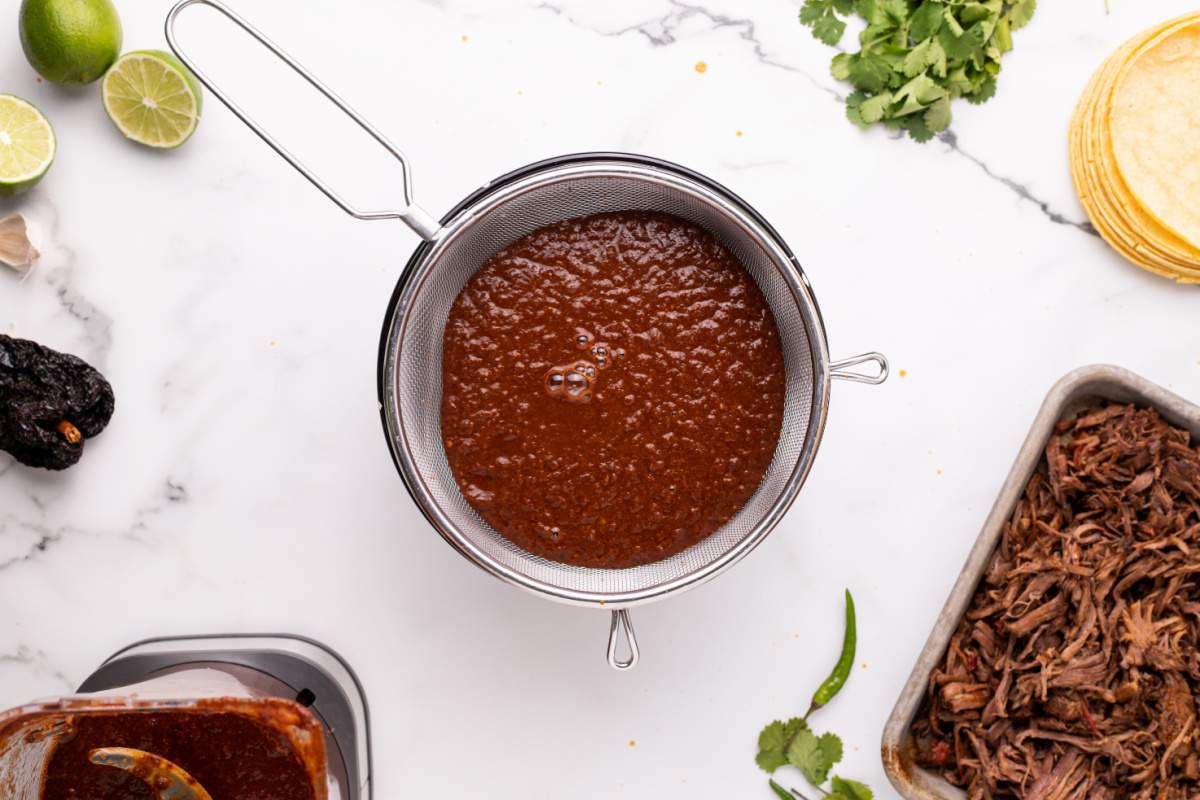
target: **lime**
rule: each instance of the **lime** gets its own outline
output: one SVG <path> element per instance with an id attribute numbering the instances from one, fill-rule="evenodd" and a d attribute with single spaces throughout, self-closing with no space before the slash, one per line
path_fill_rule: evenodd
<path id="1" fill-rule="evenodd" d="M 85 84 L 99 79 L 120 54 L 122 39 L 121 23 L 111 0 L 23 0 L 19 15 L 20 40 L 28 61 L 35 70 L 46 79 L 60 84 Z"/>
<path id="2" fill-rule="evenodd" d="M 102 83 L 103 102 L 108 115 L 126 137 L 147 146 L 166 149 L 180 146 L 193 134 L 198 124 L 202 102 L 201 85 L 188 69 L 174 56 L 163 51 L 148 50 L 126 53 L 109 69 Z"/>
<path id="3" fill-rule="evenodd" d="M 0 196 L 9 196 L 28 190 L 43 177 L 53 161 L 56 149 L 56 140 L 53 130 L 44 115 L 29 103 L 12 95 L 0 94 Z"/>

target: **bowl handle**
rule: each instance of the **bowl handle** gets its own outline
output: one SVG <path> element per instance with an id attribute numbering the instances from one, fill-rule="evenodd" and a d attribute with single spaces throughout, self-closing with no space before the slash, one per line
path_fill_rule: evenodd
<path id="1" fill-rule="evenodd" d="M 425 241 L 435 239 L 440 227 L 437 221 L 412 201 L 411 166 L 399 148 L 328 87 L 259 30 L 219 0 L 179 0 L 165 18 L 165 34 L 171 50 L 219 100 L 266 143 L 332 201 L 350 215 L 361 220 L 401 219 Z M 245 31 L 298 74 L 348 116 L 390 153 L 400 164 L 405 208 L 395 210 L 366 211 L 356 208 L 316 175 L 297 157 L 270 134 L 208 77 L 182 49 L 176 40 L 175 27 L 177 18 L 184 9 L 193 5 L 206 5 L 218 11 Z"/>
<path id="2" fill-rule="evenodd" d="M 625 671 L 633 668 L 638 662 L 640 654 L 636 638 L 628 610 L 622 609 L 612 612 L 607 651 L 607 659 L 610 666 L 619 671 Z M 619 640 L 623 637 L 627 643 L 628 657 L 624 659 L 618 657 Z"/>
<path id="3" fill-rule="evenodd" d="M 887 358 L 883 354 L 876 352 L 870 352 L 830 363 L 830 378 L 874 385 L 878 385 L 883 383 L 889 375 L 890 369 Z M 866 363 L 874 363 L 878 369 L 873 373 L 864 374 L 849 368 Z"/>

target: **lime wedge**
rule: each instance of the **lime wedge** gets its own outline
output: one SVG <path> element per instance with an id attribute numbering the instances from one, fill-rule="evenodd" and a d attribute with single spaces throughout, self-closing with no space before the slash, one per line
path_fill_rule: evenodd
<path id="1" fill-rule="evenodd" d="M 102 84 L 103 101 L 108 115 L 127 138 L 150 147 L 167 149 L 181 146 L 197 129 L 201 108 L 201 91 L 199 83 L 186 67 L 171 54 L 161 51 L 148 50 L 131 52 L 120 57 L 105 75 Z"/>
<path id="2" fill-rule="evenodd" d="M 49 122 L 40 111 L 26 101 L 12 95 L 0 94 L 0 196 L 10 196 L 27 190 L 39 181 L 50 167 L 56 153 L 56 138 Z"/>

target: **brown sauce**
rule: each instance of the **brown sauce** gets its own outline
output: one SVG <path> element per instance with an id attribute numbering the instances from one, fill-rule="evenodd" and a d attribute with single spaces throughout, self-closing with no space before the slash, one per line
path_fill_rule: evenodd
<path id="1" fill-rule="evenodd" d="M 154 711 L 122 714 L 90 713 L 74 716 L 73 735 L 55 746 L 46 770 L 42 800 L 154 800 L 155 794 L 143 780 L 117 768 L 91 764 L 89 751 L 102 747 L 125 747 L 153 753 L 183 768 L 216 800 L 312 800 L 316 797 L 308 770 L 284 735 L 243 714 L 190 711 Z"/>
<path id="2" fill-rule="evenodd" d="M 444 338 L 441 425 L 447 458 L 466 501 L 501 534 L 526 551 L 563 564 L 622 569 L 665 559 L 704 539 L 728 521 L 754 493 L 773 457 L 782 422 L 785 382 L 783 357 L 774 319 L 757 285 L 730 253 L 709 233 L 671 215 L 623 211 L 570 220 L 539 229 L 513 243 L 485 263 L 461 291 L 450 312 Z"/>

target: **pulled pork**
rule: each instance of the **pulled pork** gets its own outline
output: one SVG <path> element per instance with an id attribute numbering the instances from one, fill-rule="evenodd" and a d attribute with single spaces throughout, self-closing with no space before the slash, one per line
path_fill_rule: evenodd
<path id="1" fill-rule="evenodd" d="M 1109 403 L 1060 422 L 1009 521 L 969 607 L 930 679 L 927 696 L 912 729 L 918 763 L 966 790 L 970 799 L 1075 800 L 1181 800 L 1200 797 L 1200 732 L 1197 728 L 1197 691 L 1200 686 L 1200 454 L 1186 431 L 1171 427 L 1153 410 Z"/>

